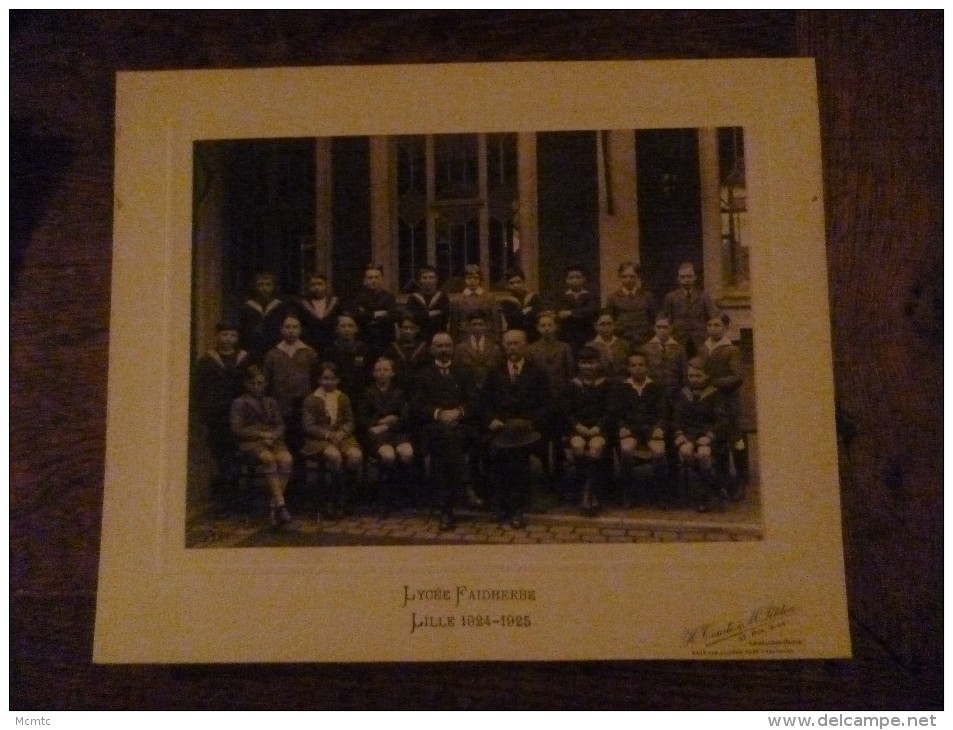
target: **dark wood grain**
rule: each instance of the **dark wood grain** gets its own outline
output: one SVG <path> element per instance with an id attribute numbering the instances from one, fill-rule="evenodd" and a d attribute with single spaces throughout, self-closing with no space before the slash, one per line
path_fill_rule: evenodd
<path id="1" fill-rule="evenodd" d="M 299 12 L 34 12 L 11 13 L 11 456 L 11 709 L 148 708 L 560 707 L 671 708 L 936 708 L 942 706 L 942 13 L 906 13 L 369 11 Z M 818 57 L 828 223 L 828 254 L 836 383 L 842 436 L 840 460 L 849 592 L 856 660 L 840 662 L 689 663 L 678 662 L 176 667 L 98 667 L 90 663 L 104 465 L 112 194 L 114 74 L 117 70 L 449 61 L 780 56 L 799 55 Z"/>

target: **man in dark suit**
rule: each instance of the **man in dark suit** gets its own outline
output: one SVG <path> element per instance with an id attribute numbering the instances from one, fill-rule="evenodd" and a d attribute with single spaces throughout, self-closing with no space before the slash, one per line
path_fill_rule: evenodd
<path id="1" fill-rule="evenodd" d="M 539 431 L 545 423 L 549 408 L 549 384 L 546 370 L 530 358 L 525 357 L 527 338 L 523 331 L 514 329 L 506 332 L 503 337 L 504 362 L 489 371 L 484 389 L 487 428 L 491 432 L 492 458 L 497 474 L 495 481 L 497 493 L 494 497 L 494 505 L 501 521 L 509 521 L 512 527 L 519 529 L 526 526 L 524 512 L 531 480 L 530 459 L 531 448 L 540 440 Z"/>
<path id="2" fill-rule="evenodd" d="M 471 370 L 453 360 L 454 344 L 450 335 L 444 331 L 433 335 L 431 343 L 432 361 L 419 369 L 412 407 L 416 423 L 422 434 L 424 445 L 431 458 L 431 466 L 440 508 L 440 531 L 454 530 L 454 509 L 458 490 L 464 479 L 467 447 L 476 435 L 476 386 Z"/>

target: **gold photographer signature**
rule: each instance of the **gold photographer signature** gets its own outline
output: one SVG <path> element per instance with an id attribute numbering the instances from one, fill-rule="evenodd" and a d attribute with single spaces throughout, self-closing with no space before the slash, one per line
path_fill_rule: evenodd
<path id="1" fill-rule="evenodd" d="M 684 629 L 683 638 L 685 644 L 700 647 L 711 647 L 728 642 L 736 642 L 756 644 L 765 637 L 789 625 L 788 619 L 797 613 L 797 608 L 785 602 L 767 604 L 750 610 L 747 614 L 715 620 Z"/>

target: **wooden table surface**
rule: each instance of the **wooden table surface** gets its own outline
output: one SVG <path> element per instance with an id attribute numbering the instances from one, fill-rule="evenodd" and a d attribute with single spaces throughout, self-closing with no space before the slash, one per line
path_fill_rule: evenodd
<path id="1" fill-rule="evenodd" d="M 11 199 L 10 391 L 11 709 L 95 709 L 328 708 L 931 709 L 942 708 L 942 12 L 880 12 L 516 11 L 126 12 L 17 12 L 10 13 Z M 817 57 L 825 175 L 828 253 L 848 589 L 855 658 L 849 661 L 728 662 L 470 663 L 447 665 L 93 666 L 91 660 L 104 463 L 112 207 L 115 71 L 262 66 L 424 62 L 795 56 Z"/>

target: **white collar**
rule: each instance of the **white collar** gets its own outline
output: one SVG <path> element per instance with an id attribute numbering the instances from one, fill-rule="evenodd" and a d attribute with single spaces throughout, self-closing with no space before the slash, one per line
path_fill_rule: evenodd
<path id="1" fill-rule="evenodd" d="M 280 350 L 290 357 L 293 357 L 297 351 L 310 348 L 304 342 L 299 339 L 293 344 L 289 344 L 283 340 L 276 345 L 276 349 Z"/>
<path id="2" fill-rule="evenodd" d="M 704 344 L 706 348 L 710 352 L 717 348 L 730 345 L 734 344 L 726 335 L 717 341 L 713 341 L 710 337 L 706 340 Z"/>
<path id="3" fill-rule="evenodd" d="M 644 382 L 640 385 L 636 384 L 633 378 L 629 377 L 625 382 L 635 389 L 641 393 L 645 386 L 655 381 L 648 377 L 647 376 Z"/>
<path id="4" fill-rule="evenodd" d="M 482 287 L 478 287 L 475 289 L 465 288 L 462 293 L 465 296 L 481 295 L 485 292 Z"/>
<path id="5" fill-rule="evenodd" d="M 267 314 L 281 304 L 281 300 L 277 298 L 274 298 L 263 308 L 259 302 L 253 298 L 246 301 L 246 305 L 263 314 Z"/>

